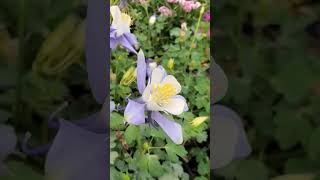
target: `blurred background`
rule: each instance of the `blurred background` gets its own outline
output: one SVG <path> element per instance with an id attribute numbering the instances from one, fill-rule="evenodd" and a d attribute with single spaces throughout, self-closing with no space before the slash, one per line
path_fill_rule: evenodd
<path id="1" fill-rule="evenodd" d="M 245 160 L 236 160 L 226 168 L 216 170 L 216 179 L 259 180 L 304 180 L 319 179 L 320 167 L 320 58 L 319 50 L 320 46 L 320 1 L 306 0 L 245 0 L 241 1 L 231 0 L 224 1 L 214 1 L 213 6 L 213 46 L 217 63 L 223 68 L 229 79 L 229 86 L 228 93 L 221 103 L 231 107 L 240 114 L 244 121 L 248 138 L 253 150 L 252 155 Z"/>
<path id="2" fill-rule="evenodd" d="M 0 7 L 0 176 L 6 174 L 8 169 L 17 176 L 12 179 L 42 179 L 44 159 L 44 154 L 48 148 L 42 145 L 50 144 L 57 130 L 48 129 L 48 120 L 52 113 L 64 104 L 68 102 L 68 107 L 62 110 L 57 116 L 72 119 L 83 117 L 98 109 L 98 106 L 94 100 L 88 86 L 84 55 L 84 49 L 86 1 L 78 0 L 0 0 Z M 30 154 L 36 153 L 41 156 L 27 156 L 21 153 L 21 145 L 27 131 L 33 136 L 26 144 L 27 150 L 32 150 L 37 147 L 42 147 L 36 151 L 26 151 Z M 0 177 L 1 180 L 10 178 Z"/>

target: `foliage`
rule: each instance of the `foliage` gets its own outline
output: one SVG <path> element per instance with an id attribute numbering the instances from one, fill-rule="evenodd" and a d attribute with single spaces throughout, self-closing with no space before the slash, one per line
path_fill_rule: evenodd
<path id="1" fill-rule="evenodd" d="M 28 144 L 32 146 L 49 143 L 56 132 L 49 130 L 47 120 L 63 103 L 68 102 L 67 106 L 57 116 L 66 119 L 79 119 L 99 109 L 90 92 L 85 64 L 83 44 L 86 1 L 79 0 L 67 1 L 60 0 L 52 1 L 11 1 L 5 0 L 0 2 L 0 81 L 0 122 L 12 126 L 18 138 L 18 145 L 22 143 L 26 132 L 31 132 L 32 138 Z M 209 116 L 209 82 L 208 78 L 209 60 L 209 38 L 207 34 L 209 23 L 203 21 L 200 15 L 200 8 L 186 14 L 179 5 L 170 4 L 166 1 L 147 1 L 149 5 L 145 6 L 136 1 L 129 3 L 127 10 L 133 20 L 132 32 L 136 35 L 147 58 L 151 58 L 156 62 L 166 68 L 167 72 L 175 76 L 183 86 L 182 93 L 187 99 L 190 110 L 178 117 L 169 117 L 182 125 L 185 143 L 181 145 L 174 145 L 161 130 L 153 129 L 146 126 L 127 126 L 123 124 L 124 118 L 119 111 L 112 112 L 110 124 L 112 131 L 110 141 L 111 154 L 110 152 L 111 176 L 115 179 L 178 179 L 187 179 L 194 177 L 201 179 L 209 179 L 208 136 L 208 120 L 195 128 L 190 124 L 193 119 L 200 116 Z M 120 49 L 112 53 L 110 88 L 110 94 L 118 107 L 123 107 L 127 103 L 126 99 L 136 91 L 136 82 L 126 81 L 120 82 L 127 70 L 136 66 L 136 57 L 124 50 Z M 7 178 L 18 178 L 43 179 L 45 156 L 26 156 L 17 145 L 16 151 L 5 158 L 4 163 L 15 176 Z M 173 17 L 161 17 L 158 8 L 164 5 L 169 7 L 175 12 Z M 149 26 L 149 18 L 154 14 L 158 16 L 153 26 Z M 201 1 L 207 12 L 209 8 L 209 1 Z M 181 25 L 185 21 L 188 28 L 182 31 Z"/>
<path id="2" fill-rule="evenodd" d="M 112 52 L 110 95 L 119 108 L 120 107 L 118 111 L 112 112 L 111 119 L 111 127 L 115 145 L 112 149 L 114 157 L 111 170 L 114 179 L 128 178 L 135 179 L 139 176 L 139 179 L 187 179 L 192 178 L 209 179 L 209 155 L 208 146 L 209 142 L 208 135 L 209 131 L 208 120 L 204 121 L 200 126 L 193 127 L 191 121 L 195 118 L 201 116 L 209 116 L 210 112 L 209 93 L 209 89 L 210 83 L 208 75 L 209 65 L 209 38 L 207 34 L 209 23 L 202 21 L 203 15 L 200 11 L 200 8 L 189 13 L 184 12 L 177 4 L 170 4 L 165 1 L 146 1 L 146 4 L 132 2 L 123 10 L 131 16 L 133 22 L 131 28 L 131 33 L 135 35 L 147 59 L 151 59 L 158 64 L 163 66 L 167 72 L 177 78 L 182 87 L 182 91 L 181 95 L 186 98 L 189 107 L 188 111 L 179 116 L 168 116 L 168 118 L 182 125 L 184 140 L 182 145 L 175 145 L 160 128 L 156 129 L 147 125 L 124 125 L 125 119 L 122 114 L 121 108 L 126 106 L 128 98 L 132 98 L 139 97 L 136 81 L 126 85 L 119 83 L 126 73 L 136 66 L 137 57 L 132 53 L 128 53 L 123 49 L 119 48 Z M 174 11 L 174 15 L 169 17 L 161 16 L 158 12 L 158 7 L 166 5 Z M 153 14 L 157 14 L 155 24 L 150 24 L 149 19 Z M 208 11 L 209 6 L 208 1 L 200 1 Z M 181 25 L 185 21 L 187 25 L 187 29 L 182 29 Z M 199 19 L 199 28 L 197 29 L 198 21 Z"/>
<path id="3" fill-rule="evenodd" d="M 223 99 L 223 103 L 227 104 L 237 110 L 246 120 L 246 125 L 250 143 L 253 149 L 253 154 L 249 160 L 236 161 L 229 166 L 216 172 L 217 179 L 231 178 L 235 177 L 240 180 L 257 179 L 270 179 L 277 176 L 281 179 L 311 179 L 319 173 L 319 145 L 318 141 L 319 135 L 319 77 L 320 68 L 318 51 L 319 45 L 319 23 L 317 18 L 319 14 L 319 3 L 301 0 L 297 1 L 268 1 L 262 0 L 254 1 L 250 0 L 240 1 L 229 0 L 216 2 L 214 6 L 215 17 L 213 22 L 215 55 L 218 62 L 226 72 L 229 79 L 229 90 L 227 96 Z"/>

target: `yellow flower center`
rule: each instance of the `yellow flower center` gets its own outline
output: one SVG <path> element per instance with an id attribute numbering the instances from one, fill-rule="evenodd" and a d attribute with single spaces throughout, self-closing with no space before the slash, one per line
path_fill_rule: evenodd
<path id="1" fill-rule="evenodd" d="M 131 25 L 131 17 L 125 13 L 121 13 L 121 21 L 125 23 L 129 26 Z"/>
<path id="2" fill-rule="evenodd" d="M 170 83 L 165 83 L 163 84 L 154 84 L 152 87 L 151 100 L 156 103 L 160 106 L 167 104 L 172 96 L 176 95 L 176 91 L 177 91 L 174 85 Z"/>

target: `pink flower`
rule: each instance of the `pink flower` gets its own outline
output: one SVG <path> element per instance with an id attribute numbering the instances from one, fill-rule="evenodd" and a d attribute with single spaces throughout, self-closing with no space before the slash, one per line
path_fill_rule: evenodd
<path id="1" fill-rule="evenodd" d="M 199 2 L 194 2 L 193 7 L 191 8 L 195 9 L 199 9 L 197 8 L 201 7 L 201 3 Z"/>
<path id="2" fill-rule="evenodd" d="M 194 2 L 192 1 L 185 1 L 181 3 L 182 7 L 185 12 L 191 12 L 193 10 Z"/>
<path id="3" fill-rule="evenodd" d="M 166 16 L 172 16 L 173 13 L 172 12 L 169 8 L 165 6 L 161 6 L 158 10 L 161 14 L 161 15 Z"/>
<path id="4" fill-rule="evenodd" d="M 179 0 L 179 2 L 185 12 L 190 12 L 194 9 L 198 9 L 201 5 L 201 3 L 197 1 L 191 0 Z"/>
<path id="5" fill-rule="evenodd" d="M 210 12 L 206 12 L 204 15 L 204 17 L 203 17 L 205 22 L 210 22 L 211 19 Z"/>
<path id="6" fill-rule="evenodd" d="M 180 1 L 178 0 L 167 0 L 168 3 L 178 3 Z"/>

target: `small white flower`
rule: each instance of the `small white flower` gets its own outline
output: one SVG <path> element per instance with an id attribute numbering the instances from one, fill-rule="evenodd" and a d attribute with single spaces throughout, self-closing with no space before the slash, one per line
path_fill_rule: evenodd
<path id="1" fill-rule="evenodd" d="M 143 100 L 146 104 L 147 109 L 151 111 L 163 111 L 175 115 L 179 115 L 183 112 L 187 110 L 187 106 L 185 98 L 179 95 L 181 90 L 181 86 L 174 76 L 170 75 L 166 75 L 165 71 L 162 68 L 158 67 L 152 71 L 151 78 L 147 86 L 144 91 L 142 96 Z"/>
<path id="2" fill-rule="evenodd" d="M 130 33 L 131 18 L 128 14 L 124 13 L 121 12 L 118 6 L 112 6 L 111 5 L 110 10 L 113 20 L 111 26 L 116 29 L 116 35 L 119 36 L 120 36 L 125 33 Z"/>
<path id="3" fill-rule="evenodd" d="M 156 21 L 156 15 L 152 15 L 149 19 L 149 25 L 153 25 Z"/>

